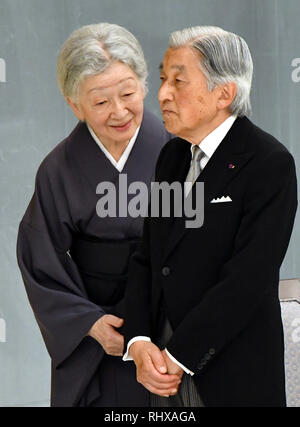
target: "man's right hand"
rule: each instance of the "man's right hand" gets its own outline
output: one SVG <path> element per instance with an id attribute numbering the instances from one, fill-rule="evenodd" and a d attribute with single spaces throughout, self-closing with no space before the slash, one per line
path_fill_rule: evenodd
<path id="1" fill-rule="evenodd" d="M 136 341 L 129 347 L 129 353 L 132 357 L 136 365 L 137 373 L 137 381 L 140 383 L 152 393 L 166 397 L 177 394 L 179 385 L 181 381 L 180 376 L 175 374 L 171 375 L 167 373 L 167 367 L 163 356 L 159 348 L 151 342 L 140 341 Z"/>
<path id="2" fill-rule="evenodd" d="M 120 333 L 115 330 L 115 328 L 119 328 L 124 324 L 124 320 L 116 316 L 109 314 L 102 316 L 92 327 L 89 331 L 88 334 L 99 342 L 107 354 L 114 356 L 122 356 L 123 352 L 124 342 L 124 337 Z"/>

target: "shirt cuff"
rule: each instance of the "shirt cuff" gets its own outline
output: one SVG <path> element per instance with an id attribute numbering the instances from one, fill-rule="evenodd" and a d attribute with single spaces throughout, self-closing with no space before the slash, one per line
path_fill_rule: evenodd
<path id="1" fill-rule="evenodd" d="M 132 344 L 137 341 L 144 341 L 151 342 L 151 339 L 148 337 L 142 336 L 138 336 L 133 338 L 128 342 L 127 349 L 127 350 L 122 359 L 124 361 L 129 361 L 133 360 L 132 356 L 129 355 L 129 349 Z"/>
<path id="2" fill-rule="evenodd" d="M 191 375 L 192 377 L 194 374 L 195 373 L 191 371 L 179 362 L 170 354 L 166 348 L 165 349 L 166 353 L 171 360 L 185 371 L 186 373 Z"/>

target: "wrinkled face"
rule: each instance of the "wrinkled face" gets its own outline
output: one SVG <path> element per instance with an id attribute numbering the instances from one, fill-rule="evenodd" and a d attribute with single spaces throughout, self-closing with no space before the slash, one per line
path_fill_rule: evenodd
<path id="1" fill-rule="evenodd" d="M 103 72 L 95 76 L 87 77 L 80 86 L 79 94 L 79 102 L 75 103 L 69 99 L 67 99 L 77 117 L 81 120 L 88 123 L 101 141 L 105 145 L 115 142 L 125 142 L 130 140 L 141 123 L 143 115 L 143 111 L 144 89 L 139 79 L 129 66 L 120 62 L 114 62 Z"/>
<path id="2" fill-rule="evenodd" d="M 217 106 L 219 93 L 217 88 L 210 92 L 207 86 L 206 78 L 199 68 L 199 58 L 195 52 L 189 47 L 182 47 L 175 49 L 169 48 L 166 53 L 162 64 L 161 75 L 161 85 L 159 90 L 158 97 L 165 125 L 167 130 L 172 133 L 188 140 L 192 140 L 197 139 L 197 135 L 201 134 L 201 130 L 210 128 L 216 117 L 218 112 Z"/>

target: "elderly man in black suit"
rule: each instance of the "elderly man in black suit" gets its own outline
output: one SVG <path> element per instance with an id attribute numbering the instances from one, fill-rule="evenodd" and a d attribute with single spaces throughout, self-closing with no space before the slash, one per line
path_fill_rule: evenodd
<path id="1" fill-rule="evenodd" d="M 124 329 L 126 346 L 124 360 L 135 359 L 138 381 L 153 393 L 153 405 L 198 406 L 285 406 L 284 352 L 283 333 L 278 293 L 279 271 L 289 243 L 297 207 L 297 189 L 294 159 L 286 148 L 272 136 L 256 126 L 246 117 L 252 112 L 249 99 L 253 69 L 251 55 L 245 41 L 239 36 L 215 27 L 194 27 L 173 33 L 161 67 L 161 86 L 159 92 L 159 101 L 167 130 L 177 136 L 166 144 L 160 154 L 156 167 L 156 181 L 169 183 L 204 182 L 204 224 L 197 228 L 186 228 L 185 217 L 148 217 L 145 222 L 142 245 L 133 257 L 130 265 Z M 196 185 L 192 185 L 189 196 L 196 197 Z"/>

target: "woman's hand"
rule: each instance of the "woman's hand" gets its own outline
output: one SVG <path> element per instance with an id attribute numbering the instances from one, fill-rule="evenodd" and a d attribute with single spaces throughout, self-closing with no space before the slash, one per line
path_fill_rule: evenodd
<path id="1" fill-rule="evenodd" d="M 124 337 L 120 333 L 115 330 L 115 328 L 120 328 L 123 324 L 125 320 L 110 314 L 102 316 L 99 320 L 95 322 L 91 329 L 89 330 L 88 334 L 99 342 L 107 354 L 114 356 L 122 356 L 123 352 L 124 342 Z"/>

